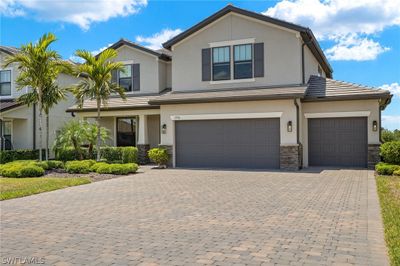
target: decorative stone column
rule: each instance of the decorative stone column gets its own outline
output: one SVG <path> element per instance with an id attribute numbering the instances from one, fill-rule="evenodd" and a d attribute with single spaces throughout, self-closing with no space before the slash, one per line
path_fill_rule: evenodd
<path id="1" fill-rule="evenodd" d="M 381 159 L 379 154 L 380 148 L 380 144 L 368 144 L 368 168 L 370 169 L 374 169 L 376 164 L 380 162 Z"/>
<path id="2" fill-rule="evenodd" d="M 168 167 L 173 167 L 173 146 L 171 145 L 167 145 L 159 144 L 159 148 L 161 148 L 166 149 L 169 156 L 169 160 L 167 164 Z"/>
<path id="3" fill-rule="evenodd" d="M 302 164 L 302 145 L 300 144 L 285 144 L 280 146 L 280 169 L 283 170 L 291 171 L 295 171 L 300 169 Z"/>
<path id="4" fill-rule="evenodd" d="M 139 115 L 138 134 L 138 142 L 136 146 L 137 146 L 138 150 L 138 160 L 140 164 L 146 164 L 150 161 L 147 153 L 150 148 L 150 146 L 148 140 L 148 132 L 147 115 Z"/>

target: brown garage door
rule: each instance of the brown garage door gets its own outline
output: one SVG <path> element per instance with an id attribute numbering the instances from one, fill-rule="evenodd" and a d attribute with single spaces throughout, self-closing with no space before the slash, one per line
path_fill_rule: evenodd
<path id="1" fill-rule="evenodd" d="M 176 121 L 176 166 L 181 167 L 206 168 L 240 168 L 263 169 L 279 168 L 280 130 L 280 124 L 279 119 L 245 119 L 211 120 L 181 121 Z"/>
<path id="2" fill-rule="evenodd" d="M 367 117 L 356 117 L 354 118 L 320 118 L 308 119 L 308 131 L 309 153 L 309 166 L 336 166 L 359 167 L 367 167 Z"/>

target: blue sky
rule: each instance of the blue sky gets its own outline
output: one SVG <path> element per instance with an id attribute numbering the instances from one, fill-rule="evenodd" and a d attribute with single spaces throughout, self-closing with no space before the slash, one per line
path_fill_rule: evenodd
<path id="1" fill-rule="evenodd" d="M 229 3 L 247 9 L 310 27 L 316 35 L 334 70 L 333 74 L 335 79 L 376 87 L 383 87 L 391 90 L 394 95 L 392 102 L 383 113 L 383 126 L 391 129 L 400 128 L 400 0 L 366 0 L 362 1 L 330 0 L 321 2 L 317 0 L 245 1 L 196 1 L 98 0 L 59 0 L 55 1 L 33 0 L 3 0 L 0 4 L 0 41 L 2 45 L 17 46 L 36 40 L 44 33 L 53 31 L 59 39 L 54 47 L 65 58 L 71 58 L 77 48 L 97 52 L 123 37 L 156 49 L 163 42 L 222 8 Z"/>

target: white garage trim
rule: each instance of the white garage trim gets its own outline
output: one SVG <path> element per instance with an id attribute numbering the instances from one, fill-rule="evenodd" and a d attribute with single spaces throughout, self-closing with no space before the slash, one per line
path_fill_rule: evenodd
<path id="1" fill-rule="evenodd" d="M 282 112 L 267 112 L 265 113 L 241 113 L 219 114 L 209 114 L 187 115 L 173 115 L 171 116 L 171 120 L 175 121 L 190 120 L 207 120 L 228 119 L 237 119 L 258 118 L 279 118 L 282 116 Z"/>
<path id="2" fill-rule="evenodd" d="M 319 113 L 306 113 L 304 114 L 305 118 L 325 118 L 344 117 L 367 117 L 369 116 L 371 112 L 369 111 L 358 111 L 354 112 L 337 112 Z"/>

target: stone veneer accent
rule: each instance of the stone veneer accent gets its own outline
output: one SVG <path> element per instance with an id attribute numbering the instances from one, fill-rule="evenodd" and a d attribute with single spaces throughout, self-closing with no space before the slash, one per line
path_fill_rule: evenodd
<path id="1" fill-rule="evenodd" d="M 292 145 L 281 145 L 280 148 L 280 169 L 283 170 L 293 171 L 298 170 L 301 168 L 302 162 L 302 145 L 300 144 L 294 144 Z"/>
<path id="2" fill-rule="evenodd" d="M 161 148 L 166 149 L 169 156 L 169 160 L 167 165 L 168 167 L 172 167 L 173 165 L 173 146 L 171 145 L 165 145 L 159 144 L 159 148 Z"/>
<path id="3" fill-rule="evenodd" d="M 370 169 L 374 169 L 375 165 L 380 162 L 381 159 L 379 153 L 380 148 L 380 144 L 368 144 L 368 168 Z"/>
<path id="4" fill-rule="evenodd" d="M 150 145 L 148 144 L 139 144 L 137 145 L 138 151 L 138 159 L 139 163 L 143 165 L 149 163 L 150 161 L 147 153 L 150 149 Z"/>

